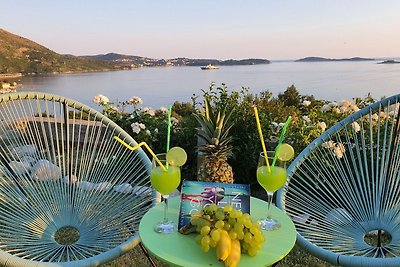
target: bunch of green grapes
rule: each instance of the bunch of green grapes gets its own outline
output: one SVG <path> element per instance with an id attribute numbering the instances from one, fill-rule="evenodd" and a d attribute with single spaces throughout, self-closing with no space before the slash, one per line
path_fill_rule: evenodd
<path id="1" fill-rule="evenodd" d="M 191 223 L 196 227 L 196 231 L 200 234 L 196 237 L 196 241 L 201 244 L 202 251 L 206 252 L 211 248 L 216 247 L 221 235 L 221 231 L 226 231 L 232 240 L 237 239 L 240 241 L 242 253 L 246 253 L 251 256 L 257 255 L 265 240 L 262 232 L 259 226 L 258 222 L 252 221 L 250 215 L 247 213 L 243 213 L 239 210 L 234 209 L 230 204 L 222 208 L 217 206 L 215 203 L 207 206 L 192 216 Z"/>

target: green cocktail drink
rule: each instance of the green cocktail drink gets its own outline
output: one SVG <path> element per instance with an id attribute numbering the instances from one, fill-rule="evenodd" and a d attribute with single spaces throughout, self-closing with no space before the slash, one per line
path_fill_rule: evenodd
<path id="1" fill-rule="evenodd" d="M 263 152 L 261 153 L 259 159 L 258 166 L 256 174 L 258 182 L 266 191 L 268 196 L 268 212 L 269 214 L 269 209 L 272 202 L 273 194 L 282 187 L 285 183 L 287 176 L 287 174 L 284 162 L 277 160 L 275 166 L 269 166 L 265 163 L 267 162 Z M 264 218 L 259 221 L 260 228 L 264 230 L 274 230 L 279 228 L 280 226 L 279 222 L 272 218 L 268 214 L 267 218 Z M 267 157 L 269 162 L 272 162 L 274 157 L 275 153 L 274 151 L 268 151 Z"/>
<path id="2" fill-rule="evenodd" d="M 159 166 L 157 166 L 152 168 L 150 176 L 151 183 L 154 188 L 163 195 L 167 195 L 172 193 L 175 189 L 176 190 L 180 183 L 181 179 L 181 175 L 180 168 L 176 166 L 169 166 L 167 172 L 163 172 L 165 171 Z"/>
<path id="3" fill-rule="evenodd" d="M 259 183 L 267 192 L 271 192 L 272 193 L 276 191 L 282 187 L 285 183 L 287 175 L 286 169 L 281 167 L 276 166 L 272 167 L 270 172 L 268 172 L 268 170 L 267 166 L 262 166 L 257 168 L 257 174 L 256 172 L 257 179 Z"/>

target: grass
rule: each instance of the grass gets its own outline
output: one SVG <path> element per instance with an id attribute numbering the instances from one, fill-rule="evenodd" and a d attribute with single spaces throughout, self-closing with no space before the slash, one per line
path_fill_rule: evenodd
<path id="1" fill-rule="evenodd" d="M 329 267 L 334 266 L 319 259 L 311 255 L 303 250 L 299 246 L 295 245 L 291 252 L 283 259 L 274 266 L 277 267 L 305 267 L 303 266 L 312 267 Z M 131 267 L 141 267 L 152 266 L 139 246 L 138 245 L 135 249 L 109 263 L 102 265 L 104 267 L 124 267 L 122 266 Z M 257 185 L 253 187 L 252 185 L 252 196 L 266 200 L 266 192 Z M 153 256 L 151 256 L 157 266 L 161 267 L 165 267 L 169 265 L 167 265 L 159 261 Z M 200 246 L 198 249 L 200 250 Z"/>
<path id="2" fill-rule="evenodd" d="M 329 267 L 334 266 L 310 255 L 310 254 L 304 252 L 301 248 L 296 245 L 290 253 L 274 267 L 305 267 L 303 266 L 312 267 Z M 102 265 L 104 267 L 124 267 L 122 266 L 131 267 L 150 267 L 151 265 L 149 261 L 141 250 L 138 245 L 135 249 L 128 253 L 109 263 Z M 161 267 L 165 267 L 169 265 L 167 265 L 159 261 L 152 256 L 151 257 L 155 262 L 157 266 Z M 223 266 L 221 263 L 221 267 Z"/>

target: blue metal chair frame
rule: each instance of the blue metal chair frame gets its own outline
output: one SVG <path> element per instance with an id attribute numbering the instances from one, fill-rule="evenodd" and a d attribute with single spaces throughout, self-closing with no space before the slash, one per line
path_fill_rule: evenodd
<path id="1" fill-rule="evenodd" d="M 297 242 L 315 256 L 331 263 L 343 266 L 400 266 L 400 155 L 399 130 L 400 94 L 379 101 L 350 115 L 325 132 L 300 153 L 288 168 L 288 179 L 286 185 L 277 194 L 277 205 L 288 213 L 294 220 L 298 234 Z"/>
<path id="2" fill-rule="evenodd" d="M 151 163 L 146 154 L 140 149 L 133 153 L 114 140 L 113 136 L 118 136 L 130 145 L 136 145 L 135 140 L 109 119 L 97 111 L 74 100 L 50 94 L 38 93 L 13 93 L 0 96 L 0 266 L 96 266 L 114 259 L 139 244 L 138 226 L 141 218 L 154 202 L 155 195 L 150 186 L 149 178 Z M 79 235 L 73 242 L 65 243 L 57 238 L 57 233 L 67 227 L 74 229 Z"/>

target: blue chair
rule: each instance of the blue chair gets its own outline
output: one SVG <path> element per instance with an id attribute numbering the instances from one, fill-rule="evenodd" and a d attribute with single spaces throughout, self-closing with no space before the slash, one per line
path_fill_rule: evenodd
<path id="1" fill-rule="evenodd" d="M 400 145 L 399 141 L 400 95 L 396 95 L 377 102 L 350 115 L 325 132 L 300 153 L 288 168 L 288 179 L 286 184 L 277 196 L 277 205 L 291 216 L 296 226 L 298 244 L 317 257 L 336 265 L 347 266 L 400 266 Z"/>
<path id="2" fill-rule="evenodd" d="M 113 136 L 118 136 L 128 144 L 136 145 L 135 141 L 117 125 L 99 112 L 74 100 L 50 94 L 38 93 L 13 93 L 0 96 L 0 266 L 96 266 L 114 259 L 139 244 L 138 226 L 141 218 L 151 206 L 155 197 L 149 183 L 151 162 L 142 150 L 132 152 L 116 142 Z"/>

